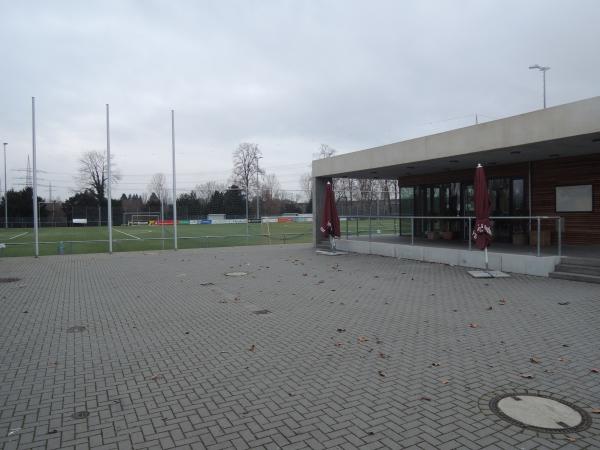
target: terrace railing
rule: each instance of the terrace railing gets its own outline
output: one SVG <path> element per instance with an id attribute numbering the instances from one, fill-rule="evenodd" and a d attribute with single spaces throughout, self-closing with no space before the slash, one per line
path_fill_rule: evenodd
<path id="1" fill-rule="evenodd" d="M 410 237 L 410 244 L 415 245 L 415 238 L 421 235 L 451 233 L 459 230 L 462 234 L 462 238 L 452 240 L 464 242 L 470 251 L 473 245 L 472 234 L 476 218 L 472 216 L 345 216 L 341 217 L 342 236 L 347 239 L 358 238 L 362 236 L 368 236 L 369 242 L 374 236 L 391 235 Z M 518 236 L 522 245 L 527 244 L 526 239 L 530 237 L 530 242 L 535 244 L 537 257 L 542 255 L 542 247 L 552 244 L 552 233 L 556 237 L 555 241 L 558 256 L 562 256 L 562 242 L 563 224 L 561 216 L 491 216 L 493 230 L 499 228 L 506 232 L 505 237 Z M 420 230 L 415 230 L 417 225 Z M 510 224 L 510 228 L 505 227 Z"/>

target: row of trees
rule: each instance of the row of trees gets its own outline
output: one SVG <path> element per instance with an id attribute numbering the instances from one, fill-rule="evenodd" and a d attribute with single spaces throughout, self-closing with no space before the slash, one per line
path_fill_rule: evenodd
<path id="1" fill-rule="evenodd" d="M 262 154 L 258 144 L 242 143 L 232 154 L 232 173 L 228 184 L 210 180 L 198 185 L 192 191 L 177 195 L 178 216 L 182 218 L 198 218 L 213 214 L 224 214 L 235 217 L 256 216 L 257 200 L 261 216 L 288 213 L 312 213 L 312 178 L 310 173 L 303 173 L 299 179 L 301 190 L 292 193 L 283 191 L 275 174 L 266 172 L 259 164 Z M 41 219 L 71 223 L 73 218 L 85 217 L 93 221 L 106 220 L 107 165 L 105 153 L 97 151 L 84 152 L 79 161 L 78 181 L 79 191 L 64 201 L 48 203 L 39 197 Z M 334 190 L 341 214 L 369 214 L 373 200 L 377 202 L 377 213 L 394 214 L 399 193 L 397 181 L 393 180 L 334 178 Z M 164 173 L 157 173 L 152 176 L 144 193 L 122 194 L 120 198 L 112 200 L 113 216 L 129 212 L 164 212 L 166 218 L 172 215 L 172 199 L 170 187 Z M 19 191 L 8 191 L 9 218 L 32 218 L 32 191 L 29 187 Z M 328 158 L 336 155 L 336 150 L 323 143 L 313 158 Z M 111 167 L 113 184 L 117 184 L 121 177 L 117 167 Z M 0 207 L 5 207 L 3 198 Z"/>

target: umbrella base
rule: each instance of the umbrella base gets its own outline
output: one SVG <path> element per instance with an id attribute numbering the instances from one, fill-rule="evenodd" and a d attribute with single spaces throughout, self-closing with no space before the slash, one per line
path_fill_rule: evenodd
<path id="1" fill-rule="evenodd" d="M 330 256 L 334 256 L 345 255 L 347 254 L 347 252 L 339 251 L 320 250 L 316 250 L 316 253 L 319 254 Z"/>
<path id="2" fill-rule="evenodd" d="M 477 278 L 503 278 L 510 277 L 510 275 L 500 271 L 490 271 L 476 270 L 474 271 L 470 271 L 466 272 L 469 273 L 472 277 Z"/>

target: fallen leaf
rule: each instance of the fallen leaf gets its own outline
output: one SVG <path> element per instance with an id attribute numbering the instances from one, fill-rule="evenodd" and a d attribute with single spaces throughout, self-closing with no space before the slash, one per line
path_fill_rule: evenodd
<path id="1" fill-rule="evenodd" d="M 600 414 L 600 408 L 593 408 L 590 412 L 593 414 Z"/>
<path id="2" fill-rule="evenodd" d="M 449 380 L 443 379 L 439 381 L 443 384 L 444 384 L 444 385 L 449 383 Z"/>
<path id="3" fill-rule="evenodd" d="M 491 306 L 487 308 L 488 311 L 493 310 L 493 307 Z"/>
<path id="4" fill-rule="evenodd" d="M 571 303 L 568 301 L 564 302 L 558 302 L 558 305 L 564 305 L 562 306 L 566 305 L 568 305 Z"/>
<path id="5" fill-rule="evenodd" d="M 558 361 L 563 362 L 567 362 L 568 360 L 568 359 L 564 357 L 560 357 L 558 360 Z"/>
<path id="6" fill-rule="evenodd" d="M 56 434 L 58 431 L 55 429 L 48 431 L 48 434 Z"/>
<path id="7" fill-rule="evenodd" d="M 339 328 L 336 330 L 338 333 L 342 333 L 346 331 L 346 329 Z"/>
<path id="8" fill-rule="evenodd" d="M 435 362 L 431 364 L 432 367 L 436 367 L 440 366 L 440 363 L 439 362 Z"/>
<path id="9" fill-rule="evenodd" d="M 419 400 L 430 401 L 431 401 L 431 398 L 424 396 L 423 396 L 419 398 L 421 399 Z"/>
<path id="10" fill-rule="evenodd" d="M 600 369 L 596 368 L 593 368 L 589 370 L 593 373 L 600 373 Z"/>
<path id="11" fill-rule="evenodd" d="M 542 361 L 540 359 L 534 356 L 533 355 L 530 359 L 531 364 L 532 363 L 538 364 Z"/>
<path id="12" fill-rule="evenodd" d="M 523 378 L 529 379 L 533 379 L 534 377 L 535 376 L 529 373 L 522 373 L 519 375 Z"/>
<path id="13" fill-rule="evenodd" d="M 247 350 L 251 352 L 255 352 L 256 348 L 255 344 L 252 344 Z"/>
<path id="14" fill-rule="evenodd" d="M 366 336 L 358 336 L 358 342 L 365 342 L 369 340 Z"/>
<path id="15" fill-rule="evenodd" d="M 508 302 L 504 299 L 500 299 L 502 300 L 499 300 L 499 304 L 502 305 L 504 305 Z"/>
<path id="16" fill-rule="evenodd" d="M 569 436 L 565 436 L 566 439 L 571 442 L 575 442 L 577 439 L 575 437 Z"/>
<path id="17" fill-rule="evenodd" d="M 14 428 L 9 431 L 8 436 L 11 436 L 19 433 L 20 430 L 21 432 L 21 428 Z"/>
<path id="18" fill-rule="evenodd" d="M 335 345 L 336 347 L 340 347 L 344 344 L 341 342 L 336 342 Z"/>
<path id="19" fill-rule="evenodd" d="M 384 372 L 381 370 L 379 370 L 378 373 L 381 377 L 385 377 L 386 376 Z"/>
<path id="20" fill-rule="evenodd" d="M 150 379 L 154 381 L 156 381 L 162 378 L 163 377 L 162 374 L 156 374 L 150 377 Z"/>
<path id="21" fill-rule="evenodd" d="M 479 328 L 479 325 L 475 323 L 469 323 L 468 327 L 469 326 L 471 328 Z"/>

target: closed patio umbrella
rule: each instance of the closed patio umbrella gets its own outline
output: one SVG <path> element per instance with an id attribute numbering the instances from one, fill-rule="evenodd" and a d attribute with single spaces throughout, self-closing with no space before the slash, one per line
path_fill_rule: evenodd
<path id="1" fill-rule="evenodd" d="M 488 257 L 487 248 L 491 243 L 492 235 L 492 231 L 490 219 L 490 213 L 491 205 L 488 191 L 486 178 L 484 169 L 481 164 L 478 164 L 475 172 L 474 189 L 474 194 L 475 212 L 476 218 L 475 227 L 472 233 L 473 238 L 478 249 L 485 251 L 485 260 L 486 270 L 488 270 Z"/>
<path id="2" fill-rule="evenodd" d="M 331 182 L 327 182 L 326 188 L 325 199 L 323 209 L 323 213 L 320 230 L 323 234 L 324 237 L 328 237 L 330 240 L 331 249 L 335 250 L 335 237 L 340 237 L 340 222 L 336 207 L 334 194 Z"/>

